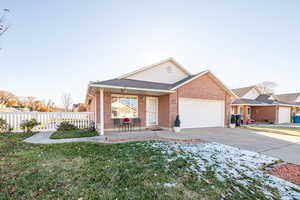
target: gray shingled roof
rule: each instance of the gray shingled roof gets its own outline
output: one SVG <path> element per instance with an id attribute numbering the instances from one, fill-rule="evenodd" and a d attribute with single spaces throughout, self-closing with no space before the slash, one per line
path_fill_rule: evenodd
<path id="1" fill-rule="evenodd" d="M 263 105 L 268 104 L 260 101 L 249 99 L 244 99 L 242 98 L 240 99 L 235 100 L 232 104 L 247 104 L 252 105 L 250 104 L 255 105 Z"/>
<path id="2" fill-rule="evenodd" d="M 292 105 L 286 102 L 274 100 L 270 100 L 269 97 L 272 95 L 266 94 L 262 94 L 258 96 L 255 100 L 249 99 L 242 99 L 244 98 L 238 99 L 231 104 L 241 104 L 258 105 L 278 105 L 283 104 Z"/>
<path id="3" fill-rule="evenodd" d="M 273 95 L 266 94 L 262 94 L 260 95 L 255 99 L 258 101 L 263 101 L 261 102 L 268 101 L 269 101 L 269 98 Z"/>
<path id="4" fill-rule="evenodd" d="M 167 90 L 169 90 L 171 84 L 158 83 L 145 81 L 136 80 L 128 79 L 110 79 L 112 80 L 108 80 L 99 82 L 94 82 L 91 84 L 96 85 L 104 85 L 109 86 L 126 87 L 140 88 L 147 89 Z"/>
<path id="5" fill-rule="evenodd" d="M 146 89 L 165 90 L 170 90 L 175 87 L 189 80 L 203 72 L 200 72 L 200 73 L 193 75 L 187 77 L 173 84 L 160 83 L 154 82 L 144 81 L 128 79 L 121 79 L 115 78 L 117 79 L 112 79 L 104 81 L 97 82 L 93 82 L 90 84 L 99 85 L 114 86 L 121 87 L 129 87 Z"/>

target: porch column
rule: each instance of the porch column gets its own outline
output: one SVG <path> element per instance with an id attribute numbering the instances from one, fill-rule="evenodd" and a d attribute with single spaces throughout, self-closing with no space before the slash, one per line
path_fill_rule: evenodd
<path id="1" fill-rule="evenodd" d="M 237 112 L 235 113 L 240 115 L 241 114 L 240 109 L 242 107 L 238 106 L 236 107 L 237 111 Z"/>
<path id="2" fill-rule="evenodd" d="M 99 101 L 100 105 L 100 135 L 104 135 L 104 93 L 103 89 L 100 89 L 100 103 Z"/>
<path id="3" fill-rule="evenodd" d="M 249 106 L 245 105 L 247 106 L 244 106 L 243 110 L 244 114 L 243 112 L 244 116 L 244 124 L 247 124 L 249 119 L 249 115 L 248 110 Z"/>

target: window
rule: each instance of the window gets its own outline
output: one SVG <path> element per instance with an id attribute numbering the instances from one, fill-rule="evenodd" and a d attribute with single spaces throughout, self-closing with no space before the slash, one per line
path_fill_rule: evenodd
<path id="1" fill-rule="evenodd" d="M 111 102 L 111 114 L 112 118 L 134 118 L 138 117 L 138 98 L 137 96 L 121 95 L 112 95 Z"/>

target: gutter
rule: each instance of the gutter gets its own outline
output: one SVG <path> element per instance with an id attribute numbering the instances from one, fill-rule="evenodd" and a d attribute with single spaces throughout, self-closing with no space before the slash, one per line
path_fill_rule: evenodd
<path id="1" fill-rule="evenodd" d="M 118 89 L 133 90 L 149 91 L 156 92 L 172 93 L 173 93 L 176 92 L 172 90 L 168 90 L 152 89 L 143 88 L 127 87 L 115 86 L 105 85 L 93 84 L 89 84 L 89 87 L 93 87 L 106 88 Z"/>
<path id="2" fill-rule="evenodd" d="M 288 106 L 292 107 L 295 105 L 281 104 L 272 104 L 274 105 L 266 104 L 231 104 L 231 106 Z"/>

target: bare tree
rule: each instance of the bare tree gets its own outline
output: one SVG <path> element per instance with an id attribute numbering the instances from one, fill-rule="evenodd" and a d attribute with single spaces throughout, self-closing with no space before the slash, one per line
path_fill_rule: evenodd
<path id="1" fill-rule="evenodd" d="M 53 102 L 50 98 L 47 102 L 46 107 L 47 105 L 48 111 L 52 112 L 54 110 L 55 106 L 54 100 Z"/>
<path id="2" fill-rule="evenodd" d="M 30 111 L 34 111 L 36 107 L 35 105 L 36 99 L 36 98 L 32 96 L 28 96 L 30 97 L 27 97 L 27 99 L 25 103 L 25 107 L 27 107 Z"/>
<path id="3" fill-rule="evenodd" d="M 62 96 L 61 101 L 62 99 L 62 105 L 64 106 L 65 112 L 68 112 L 69 111 L 72 104 L 73 103 L 72 98 L 70 93 L 64 93 Z"/>
<path id="4" fill-rule="evenodd" d="M 8 12 L 9 14 L 9 9 L 3 9 L 3 13 L 0 17 L 0 36 L 1 36 L 9 29 L 9 25 L 7 23 L 6 16 Z"/>
<path id="5" fill-rule="evenodd" d="M 278 85 L 274 82 L 270 81 L 264 81 L 264 82 L 257 84 L 257 86 L 261 91 L 264 94 L 273 94 L 275 89 Z"/>

